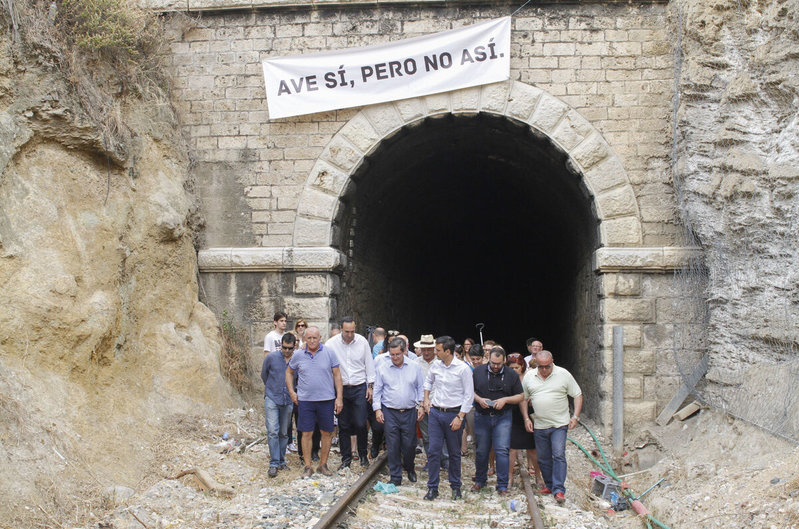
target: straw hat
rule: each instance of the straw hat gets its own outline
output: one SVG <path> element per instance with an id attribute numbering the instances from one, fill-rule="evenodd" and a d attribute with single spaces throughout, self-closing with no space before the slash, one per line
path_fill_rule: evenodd
<path id="1" fill-rule="evenodd" d="M 414 348 L 429 348 L 435 346 L 435 337 L 431 334 L 426 335 L 422 335 L 420 340 L 414 343 Z"/>

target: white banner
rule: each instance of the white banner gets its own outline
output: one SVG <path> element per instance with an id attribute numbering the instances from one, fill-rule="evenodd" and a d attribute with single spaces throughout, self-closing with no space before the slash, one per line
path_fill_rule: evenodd
<path id="1" fill-rule="evenodd" d="M 509 78 L 511 18 L 506 17 L 466 27 L 380 45 L 297 56 L 266 59 L 263 63 L 270 120 L 280 118 L 409 98 L 502 81 Z"/>

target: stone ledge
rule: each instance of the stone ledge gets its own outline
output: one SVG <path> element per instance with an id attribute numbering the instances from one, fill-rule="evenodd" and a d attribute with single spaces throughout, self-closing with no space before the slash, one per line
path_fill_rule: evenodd
<path id="1" fill-rule="evenodd" d="M 596 251 L 594 257 L 594 269 L 602 273 L 620 272 L 631 271 L 666 272 L 687 267 L 695 263 L 697 259 L 702 259 L 702 249 L 698 247 L 675 247 L 621 248 L 603 247 Z"/>
<path id="2" fill-rule="evenodd" d="M 328 272 L 336 270 L 346 265 L 346 256 L 341 252 L 331 247 L 321 247 L 299 248 L 295 247 L 269 248 L 251 247 L 253 248 L 211 248 L 198 251 L 198 261 L 200 272 L 204 273 L 213 272 L 292 272 L 297 271 L 306 272 L 315 271 Z"/>
<path id="3" fill-rule="evenodd" d="M 211 11 L 241 9 L 297 8 L 304 7 L 312 8 L 325 7 L 373 7 L 379 5 L 393 6 L 416 5 L 427 5 L 436 6 L 444 4 L 450 5 L 455 2 L 442 0 L 303 0 L 139 0 L 139 4 L 142 8 L 160 12 L 177 11 Z M 627 0 L 581 0 L 585 4 L 627 4 Z M 460 0 L 456 3 L 466 6 L 485 4 L 485 0 Z M 638 0 L 642 4 L 666 4 L 669 0 Z M 538 3 L 548 4 L 569 3 L 556 0 L 547 0 Z"/>

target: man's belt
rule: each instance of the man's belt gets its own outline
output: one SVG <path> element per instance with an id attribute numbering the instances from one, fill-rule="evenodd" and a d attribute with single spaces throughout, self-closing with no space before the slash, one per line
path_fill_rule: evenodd
<path id="1" fill-rule="evenodd" d="M 449 408 L 447 408 L 436 406 L 431 406 L 435 409 L 441 412 L 446 413 L 456 413 L 460 412 L 461 408 L 460 406 L 453 407 Z"/>
<path id="2" fill-rule="evenodd" d="M 501 416 L 505 414 L 507 412 L 508 408 L 507 407 L 500 410 L 492 409 L 491 409 L 487 411 L 478 410 L 477 413 L 481 415 L 488 416 Z"/>
<path id="3" fill-rule="evenodd" d="M 384 406 L 385 409 L 390 410 L 394 412 L 403 413 L 410 411 L 416 411 L 416 409 L 414 406 L 413 408 L 399 409 L 386 407 Z"/>
<path id="4" fill-rule="evenodd" d="M 366 383 L 365 381 L 357 384 L 344 384 L 343 387 L 356 387 L 367 384 Z"/>

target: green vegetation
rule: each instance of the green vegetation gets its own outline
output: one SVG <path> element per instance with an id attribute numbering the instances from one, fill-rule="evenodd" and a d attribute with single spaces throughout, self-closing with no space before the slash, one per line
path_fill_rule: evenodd
<path id="1" fill-rule="evenodd" d="M 236 325 L 225 309 L 220 319 L 221 324 L 222 342 L 221 368 L 224 375 L 237 391 L 243 393 L 250 389 L 249 336 L 245 330 Z"/>
<path id="2" fill-rule="evenodd" d="M 90 53 L 105 53 L 118 59 L 139 58 L 158 49 L 157 26 L 157 17 L 132 5 L 125 0 L 63 0 L 56 4 L 55 23 L 63 29 L 65 34 L 78 47 Z"/>

